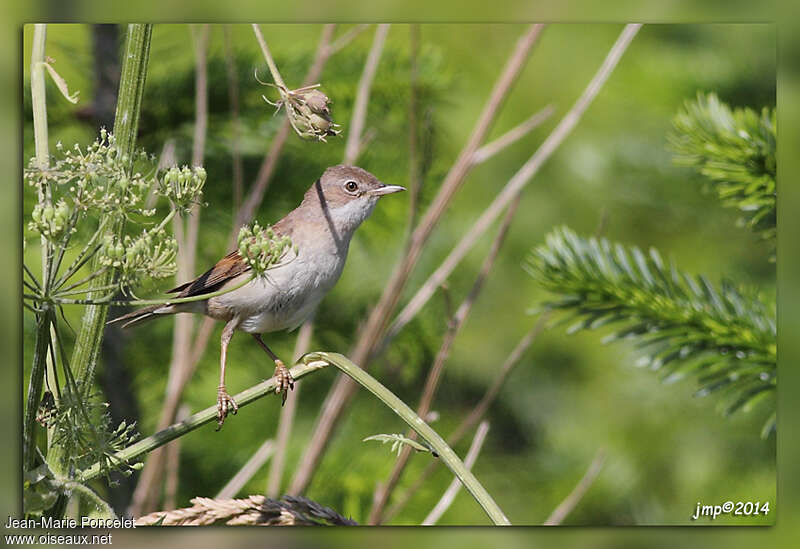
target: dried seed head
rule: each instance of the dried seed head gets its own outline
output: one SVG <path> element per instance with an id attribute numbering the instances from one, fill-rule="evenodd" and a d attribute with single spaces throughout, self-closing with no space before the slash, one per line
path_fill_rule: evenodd
<path id="1" fill-rule="evenodd" d="M 322 141 L 328 136 L 339 135 L 338 124 L 333 123 L 329 106 L 331 102 L 325 93 L 317 89 L 319 84 L 293 90 L 289 90 L 282 86 L 273 86 L 277 88 L 281 99 L 273 102 L 262 96 L 265 101 L 276 108 L 276 113 L 284 106 L 286 111 L 288 120 L 297 134 L 304 139 L 316 139 Z"/>
<path id="2" fill-rule="evenodd" d="M 331 127 L 332 123 L 330 119 L 326 117 L 321 116 L 317 114 L 311 114 L 309 119 L 311 126 L 316 132 L 327 136 Z"/>
<path id="3" fill-rule="evenodd" d="M 312 89 L 298 94 L 300 100 L 304 102 L 311 110 L 314 114 L 328 115 L 330 114 L 330 110 L 328 106 L 331 101 L 324 93 L 317 89 Z"/>

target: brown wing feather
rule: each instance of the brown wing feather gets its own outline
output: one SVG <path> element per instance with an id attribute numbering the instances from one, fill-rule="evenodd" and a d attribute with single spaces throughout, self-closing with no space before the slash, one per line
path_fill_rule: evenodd
<path id="1" fill-rule="evenodd" d="M 244 261 L 238 251 L 233 251 L 220 260 L 209 270 L 195 279 L 191 281 L 178 286 L 168 291 L 168 293 L 178 293 L 178 297 L 188 297 L 200 295 L 217 291 L 226 282 L 251 269 Z"/>
<path id="2" fill-rule="evenodd" d="M 237 250 L 231 252 L 223 258 L 212 268 L 202 275 L 193 280 L 180 285 L 167 291 L 167 293 L 178 293 L 178 297 L 189 297 L 213 292 L 219 289 L 226 282 L 245 272 L 249 271 L 250 267 L 245 262 Z M 280 220 L 271 227 L 276 234 L 291 236 L 293 232 L 287 216 Z"/>

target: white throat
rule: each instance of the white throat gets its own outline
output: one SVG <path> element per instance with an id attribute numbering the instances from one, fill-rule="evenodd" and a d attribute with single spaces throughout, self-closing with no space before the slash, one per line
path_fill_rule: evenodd
<path id="1" fill-rule="evenodd" d="M 352 200 L 340 206 L 330 209 L 330 213 L 336 227 L 342 234 L 343 237 L 349 237 L 360 225 L 365 220 L 370 216 L 377 202 L 377 197 L 363 196 L 355 200 Z"/>

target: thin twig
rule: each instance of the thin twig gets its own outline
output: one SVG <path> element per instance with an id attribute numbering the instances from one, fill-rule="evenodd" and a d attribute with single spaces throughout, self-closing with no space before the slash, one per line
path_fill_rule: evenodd
<path id="1" fill-rule="evenodd" d="M 261 165 L 255 181 L 235 219 L 234 228 L 229 238 L 229 247 L 235 243 L 236 236 L 241 225 L 252 219 L 263 198 L 264 194 L 267 189 L 281 153 L 290 132 L 290 123 L 285 119 L 272 141 L 270 148 Z M 314 59 L 311 66 L 306 74 L 301 87 L 307 86 L 319 80 L 322 70 L 331 54 L 330 49 L 328 45 L 335 29 L 335 25 L 330 24 L 324 26 Z"/>
<path id="2" fill-rule="evenodd" d="M 196 67 L 195 90 L 195 109 L 196 117 L 194 130 L 191 162 L 192 166 L 203 166 L 206 142 L 208 121 L 208 82 L 207 59 L 209 36 L 209 25 L 205 24 L 197 32 L 192 25 L 195 47 Z M 186 244 L 190 255 L 187 259 L 187 263 L 193 272 L 196 255 L 200 214 L 199 204 L 194 204 L 189 219 Z"/>
<path id="3" fill-rule="evenodd" d="M 229 102 L 231 114 L 231 147 L 233 178 L 233 200 L 234 214 L 240 208 L 244 191 L 242 159 L 240 149 L 240 138 L 241 126 L 239 102 L 239 85 L 236 67 L 236 63 L 231 42 L 230 25 L 225 24 L 223 28 L 223 32 Z"/>
<path id="4" fill-rule="evenodd" d="M 276 65 L 258 24 L 252 24 L 251 26 L 256 37 L 274 81 L 277 86 L 287 89 L 285 84 Z"/>
<path id="5" fill-rule="evenodd" d="M 542 29 L 543 25 L 533 25 L 520 39 L 495 85 L 471 135 L 441 186 L 433 202 L 412 234 L 411 241 L 406 253 L 393 272 L 378 303 L 371 312 L 360 334 L 352 354 L 355 362 L 367 368 L 376 345 L 379 341 L 389 319 L 430 235 L 472 166 L 470 159 L 486 136 L 504 100 L 524 65 L 530 51 Z M 355 393 L 355 387 L 346 377 L 339 377 L 330 391 L 317 418 L 312 438 L 305 450 L 289 490 L 292 495 L 302 493 L 309 484 L 341 413 Z"/>
<path id="6" fill-rule="evenodd" d="M 180 380 L 186 376 L 185 372 L 191 368 L 189 361 L 191 354 L 194 319 L 187 315 L 176 315 L 174 325 L 172 351 L 172 359 L 168 375 L 167 393 L 158 424 L 159 428 L 164 428 L 172 422 L 175 416 L 182 391 Z M 192 30 L 195 54 L 195 123 L 191 161 L 193 166 L 202 166 L 207 132 L 208 106 L 207 53 L 208 49 L 209 26 L 204 24 L 199 31 Z M 189 280 L 194 275 L 200 213 L 199 205 L 192 206 L 186 227 L 181 217 L 173 218 L 173 228 L 180 252 L 177 258 L 177 280 Z M 163 453 L 159 451 L 151 455 L 140 476 L 133 496 L 130 511 L 132 515 L 138 516 L 158 507 L 158 491 L 161 484 Z"/>
<path id="7" fill-rule="evenodd" d="M 457 428 L 447 439 L 449 445 L 454 446 L 484 417 L 490 406 L 496 398 L 509 375 L 541 331 L 545 326 L 547 314 L 540 317 L 532 329 L 525 334 L 505 360 L 492 383 L 479 402 L 472 410 L 468 416 L 464 418 Z M 438 462 L 431 462 L 414 482 L 402 495 L 395 504 L 391 505 L 384 515 L 384 523 L 392 519 L 408 502 L 411 498 L 424 484 L 439 464 Z"/>
<path id="8" fill-rule="evenodd" d="M 273 454 L 274 448 L 274 442 L 271 438 L 264 441 L 264 442 L 244 465 L 219 492 L 215 497 L 217 499 L 226 499 L 235 497 L 238 493 L 247 483 L 263 466 L 270 458 Z"/>
<path id="9" fill-rule="evenodd" d="M 361 151 L 361 140 L 366 117 L 371 85 L 373 81 L 390 26 L 386 23 L 377 26 L 372 45 L 367 57 L 358 86 L 345 149 L 344 164 L 354 164 Z"/>
<path id="10" fill-rule="evenodd" d="M 180 463 L 180 453 L 181 443 L 180 439 L 176 439 L 165 447 L 166 456 L 164 492 L 164 509 L 170 510 L 176 508 L 176 503 Z M 190 415 L 188 406 L 184 404 L 179 408 L 175 419 L 179 422 L 184 420 Z"/>
<path id="11" fill-rule="evenodd" d="M 409 99 L 408 119 L 409 127 L 408 153 L 409 157 L 409 204 L 407 228 L 407 245 L 410 245 L 410 237 L 413 232 L 416 223 L 419 206 L 419 196 L 422 183 L 421 162 L 419 156 L 419 118 L 418 114 L 419 104 L 419 70 L 418 63 L 420 35 L 419 24 L 411 24 L 410 29 L 410 44 Z"/>
<path id="12" fill-rule="evenodd" d="M 517 209 L 519 202 L 517 201 L 510 206 L 487 255 L 469 292 L 452 317 L 440 348 L 435 358 L 434 363 L 428 374 L 417 411 L 421 417 L 425 417 L 429 411 L 440 382 L 446 362 L 453 344 L 458 334 L 465 323 L 473 305 L 480 293 L 496 259 Z M 399 455 L 387 482 L 376 488 L 373 506 L 369 518 L 369 524 L 379 524 L 385 507 L 394 489 L 399 481 L 411 455 L 411 450 L 410 446 L 404 446 Z M 409 438 L 416 438 L 411 432 Z"/>
<path id="13" fill-rule="evenodd" d="M 370 26 L 369 24 L 358 24 L 353 27 L 344 33 L 332 43 L 328 48 L 328 55 L 332 55 L 342 49 Z"/>
<path id="14" fill-rule="evenodd" d="M 605 459 L 605 451 L 601 448 L 596 453 L 588 468 L 583 476 L 567 497 L 560 503 L 543 524 L 545 525 L 560 525 L 563 521 L 581 500 L 599 474 L 603 466 Z"/>
<path id="15" fill-rule="evenodd" d="M 435 272 L 431 275 L 397 316 L 388 330 L 382 348 L 392 340 L 402 328 L 410 322 L 427 302 L 441 283 L 445 280 L 508 204 L 515 199 L 542 166 L 574 128 L 587 108 L 603 86 L 641 25 L 629 24 L 625 28 L 608 54 L 603 63 L 575 104 L 531 157 L 510 180 L 455 247 Z"/>
<path id="16" fill-rule="evenodd" d="M 276 440 L 276 446 L 269 473 L 266 493 L 270 497 L 275 497 L 279 493 L 290 439 L 301 386 L 299 384 L 288 396 L 281 409 Z M 309 350 L 314 327 L 313 317 L 305 320 L 298 333 L 292 360 L 297 361 Z"/>
<path id="17" fill-rule="evenodd" d="M 556 111 L 554 105 L 548 105 L 520 124 L 516 126 L 496 139 L 478 149 L 473 156 L 472 162 L 477 165 L 486 161 L 525 136 L 544 122 Z"/>
<path id="18" fill-rule="evenodd" d="M 441 517 L 451 505 L 459 491 L 461 484 L 457 479 L 453 479 L 441 498 L 423 521 L 421 525 L 428 526 L 436 524 Z M 465 468 L 471 469 L 475 462 L 479 454 L 489 429 L 489 422 L 483 421 L 479 426 L 464 461 Z"/>

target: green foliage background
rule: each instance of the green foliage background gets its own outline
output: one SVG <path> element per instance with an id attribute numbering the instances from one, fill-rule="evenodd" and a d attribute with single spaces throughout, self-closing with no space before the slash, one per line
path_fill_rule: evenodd
<path id="1" fill-rule="evenodd" d="M 520 267 L 528 252 L 556 225 L 567 225 L 582 234 L 592 234 L 605 213 L 607 238 L 643 247 L 654 246 L 689 272 L 740 281 L 773 298 L 776 278 L 770 247 L 747 229 L 734 227 L 738 214 L 701 191 L 701 176 L 673 164 L 666 142 L 674 114 L 699 91 L 713 91 L 733 107 L 772 107 L 775 103 L 775 31 L 771 25 L 645 25 L 577 128 L 529 186 L 493 272 L 453 350 L 434 408 L 441 414 L 433 428 L 446 435 L 472 407 L 509 351 L 535 320 L 525 312 L 546 297 Z M 694 398 L 692 381 L 664 386 L 651 372 L 635 367 L 637 352 L 627 345 L 602 346 L 603 329 L 569 336 L 560 327 L 542 334 L 514 373 L 489 414 L 492 430 L 474 472 L 515 524 L 540 524 L 577 482 L 599 447 L 608 457 L 600 477 L 566 523 L 570 524 L 686 524 L 697 502 L 775 501 L 775 438 L 760 440 L 763 410 L 723 419 L 713 398 Z M 434 235 L 408 287 L 416 288 L 574 101 L 604 57 L 621 25 L 552 25 L 546 29 L 491 133 L 496 137 L 550 102 L 558 108 L 553 119 L 498 157 L 475 169 Z M 523 25 L 422 25 L 421 100 L 432 116 L 432 164 L 421 195 L 427 204 L 462 145 Z M 359 322 L 380 294 L 382 284 L 400 254 L 408 198 L 384 201 L 354 239 L 343 278 L 321 306 L 312 348 L 347 353 Z M 394 461 L 384 446 L 360 442 L 366 435 L 403 430 L 398 420 L 368 395 L 360 395 L 346 415 L 307 495 L 361 522 L 367 518 L 375 482 L 384 480 Z M 189 29 L 181 24 L 155 26 L 138 144 L 157 155 L 166 138 L 176 138 L 178 163 L 189 161 L 194 114 L 193 63 Z M 266 399 L 244 409 L 218 433 L 210 426 L 183 438 L 179 506 L 196 495 L 214 495 L 262 443 L 276 432 L 278 399 Z M 378 134 L 358 163 L 389 183 L 407 183 L 408 26 L 393 25 L 373 88 L 367 122 Z M 200 270 L 223 255 L 232 217 L 230 131 L 221 28 L 213 27 L 209 63 L 209 133 L 205 165 L 208 173 L 197 263 Z M 72 89 L 81 89 L 81 102 L 74 108 L 47 87 L 51 142 L 91 142 L 97 130 L 77 120 L 73 112 L 91 97 L 92 60 L 87 26 L 51 25 L 47 51 Z M 413 407 L 446 325 L 444 298 L 438 294 L 381 359 L 379 379 Z M 164 320 L 126 333 L 122 356 L 138 401 L 140 433 L 153 432 L 163 398 L 171 344 L 171 321 Z M 324 168 L 342 160 L 344 139 L 325 144 L 304 142 L 291 136 L 257 218 L 263 223 L 274 222 L 299 202 L 302 193 Z M 234 26 L 233 35 L 238 64 L 244 125 L 245 185 L 249 185 L 280 120 L 259 97 L 266 91 L 251 78 L 254 66 L 264 67 L 249 26 Z M 357 83 L 371 40 L 370 30 L 329 61 L 321 80 L 333 103 L 334 120 L 347 126 Z M 262 27 L 286 82 L 299 84 L 313 54 L 321 27 L 314 24 Z M 303 380 L 298 415 L 288 461 L 287 478 L 303 449 L 334 373 L 326 372 Z M 227 387 L 236 392 L 270 375 L 272 368 L 249 338 L 233 338 Z M 192 411 L 213 404 L 218 368 L 219 328 L 185 395 Z M 438 499 L 451 478 L 442 468 L 395 521 L 417 525 Z M 489 244 L 486 238 L 449 280 L 450 296 L 456 303 L 466 292 Z M 478 506 L 463 492 L 442 520 L 444 524 L 483 524 L 487 520 Z M 273 334 L 266 339 L 280 356 L 291 355 L 295 335 Z M 29 95 L 24 95 L 24 159 L 33 154 Z M 425 468 L 429 455 L 413 457 L 399 490 Z M 264 492 L 267 467 L 242 492 Z M 25 315 L 26 352 L 29 359 L 33 318 Z M 25 260 L 35 261 L 38 249 L 29 242 Z M 30 59 L 30 35 L 26 31 L 24 55 Z M 24 213 L 31 210 L 33 196 L 25 195 Z M 68 318 L 74 327 L 80 320 L 76 309 Z"/>

